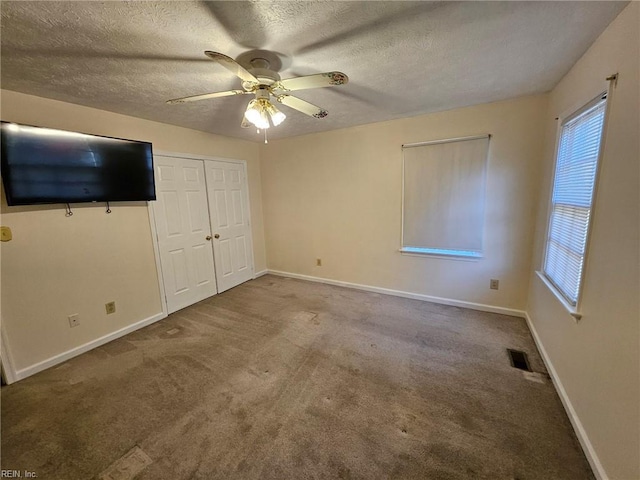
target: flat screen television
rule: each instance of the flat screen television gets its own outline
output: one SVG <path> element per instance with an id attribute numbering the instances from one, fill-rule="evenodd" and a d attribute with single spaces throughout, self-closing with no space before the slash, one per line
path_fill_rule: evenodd
<path id="1" fill-rule="evenodd" d="M 1 126 L 1 174 L 8 205 L 23 205 L 65 203 L 135 201 L 156 200 L 153 167 L 152 147 L 150 143 L 17 124 L 2 121 Z"/>

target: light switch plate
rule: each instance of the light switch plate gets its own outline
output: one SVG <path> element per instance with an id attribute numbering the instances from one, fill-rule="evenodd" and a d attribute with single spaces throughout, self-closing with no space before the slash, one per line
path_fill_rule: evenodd
<path id="1" fill-rule="evenodd" d="M 12 232 L 10 228 L 8 227 L 4 226 L 0 227 L 0 241 L 5 242 L 12 240 Z"/>
<path id="2" fill-rule="evenodd" d="M 114 301 L 113 301 L 105 304 L 105 309 L 107 314 L 112 314 L 116 312 L 116 306 Z"/>

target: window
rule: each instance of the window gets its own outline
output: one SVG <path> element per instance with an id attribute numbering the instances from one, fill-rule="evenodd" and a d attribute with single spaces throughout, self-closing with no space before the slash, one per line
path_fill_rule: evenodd
<path id="1" fill-rule="evenodd" d="M 562 124 L 556 157 L 556 161 L 545 255 L 543 269 L 543 275 L 561 295 L 571 307 L 577 307 L 582 279 L 588 233 L 593 203 L 594 191 L 606 106 L 606 94 L 602 94 L 584 107 L 564 120 Z"/>
<path id="2" fill-rule="evenodd" d="M 403 145 L 403 159 L 404 163 L 402 245 L 400 252 L 476 258 L 482 257 L 486 164 L 489 135 L 407 145 Z"/>

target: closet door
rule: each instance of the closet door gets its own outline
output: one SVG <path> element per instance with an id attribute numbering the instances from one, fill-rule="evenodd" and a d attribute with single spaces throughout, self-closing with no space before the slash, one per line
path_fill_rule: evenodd
<path id="1" fill-rule="evenodd" d="M 253 278 L 253 254 L 249 207 L 247 178 L 244 163 L 217 161 L 206 161 L 205 164 L 213 239 L 215 262 L 218 291 L 222 292 L 237 285 Z"/>
<path id="2" fill-rule="evenodd" d="M 153 203 L 164 286 L 168 310 L 171 313 L 211 296 L 217 293 L 213 258 L 211 230 L 207 197 L 207 189 L 203 161 L 172 157 L 154 156 L 157 201 Z"/>

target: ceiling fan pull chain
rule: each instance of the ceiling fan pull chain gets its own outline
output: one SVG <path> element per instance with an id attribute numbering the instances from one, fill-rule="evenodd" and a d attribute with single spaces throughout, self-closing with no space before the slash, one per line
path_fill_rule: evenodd
<path id="1" fill-rule="evenodd" d="M 268 144 L 267 133 L 267 129 L 265 129 L 264 132 L 264 143 L 267 144 Z"/>

